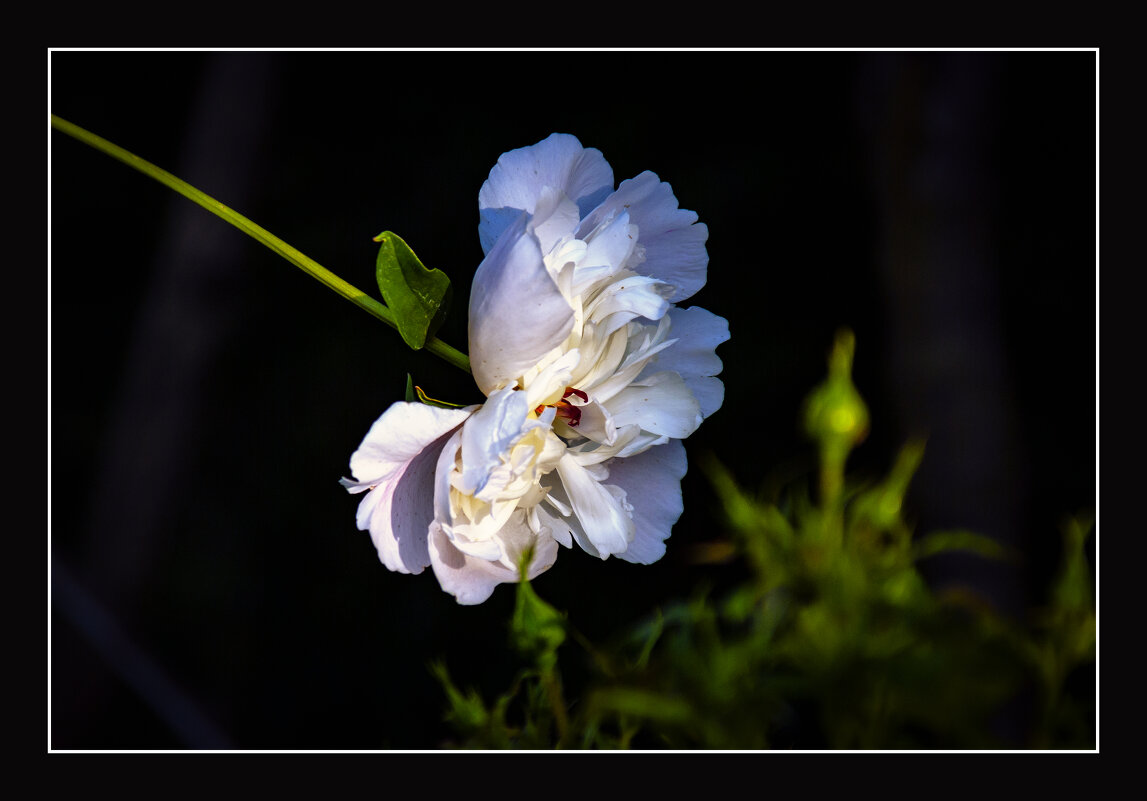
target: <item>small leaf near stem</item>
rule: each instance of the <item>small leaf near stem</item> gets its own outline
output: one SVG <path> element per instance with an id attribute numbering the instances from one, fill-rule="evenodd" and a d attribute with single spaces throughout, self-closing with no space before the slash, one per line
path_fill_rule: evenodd
<path id="1" fill-rule="evenodd" d="M 450 304 L 452 291 L 450 279 L 440 270 L 427 268 L 402 238 L 392 232 L 385 231 L 373 239 L 381 245 L 376 262 L 376 279 L 384 300 L 395 316 L 396 327 L 406 343 L 413 349 L 423 349 L 428 337 L 432 337 L 443 321 Z"/>

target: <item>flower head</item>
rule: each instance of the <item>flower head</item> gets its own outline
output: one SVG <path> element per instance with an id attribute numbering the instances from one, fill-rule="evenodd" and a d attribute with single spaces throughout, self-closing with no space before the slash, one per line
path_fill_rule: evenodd
<path id="1" fill-rule="evenodd" d="M 443 588 L 465 604 L 485 601 L 498 583 L 518 581 L 518 559 L 531 552 L 530 578 L 553 565 L 559 545 L 577 544 L 592 555 L 649 564 L 664 555 L 664 542 L 682 510 L 680 486 L 687 465 L 682 443 L 724 400 L 716 346 L 729 338 L 727 321 L 698 307 L 676 307 L 706 283 L 706 228 L 693 212 L 681 210 L 669 186 L 647 171 L 614 189 L 612 171 L 599 150 L 583 148 L 573 135 L 555 134 L 536 145 L 502 154 L 479 193 L 481 243 L 486 256 L 475 274 L 469 309 L 470 359 L 477 384 L 487 399 L 482 405 L 456 410 L 406 403 L 395 404 L 376 422 L 350 463 L 356 480 L 342 479 L 349 492 L 368 492 L 358 509 L 358 528 L 370 531 L 383 563 L 393 570 L 416 573 L 431 565 Z"/>

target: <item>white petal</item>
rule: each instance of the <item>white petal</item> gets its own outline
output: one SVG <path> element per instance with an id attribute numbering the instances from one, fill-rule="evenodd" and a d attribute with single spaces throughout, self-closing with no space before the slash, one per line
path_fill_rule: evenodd
<path id="1" fill-rule="evenodd" d="M 580 419 L 576 427 L 565 426 L 565 432 L 570 437 L 583 437 L 603 445 L 613 445 L 617 438 L 617 428 L 608 409 L 602 403 L 592 400 L 587 403 L 575 403 L 581 413 Z M 557 425 L 565 425 L 563 421 L 559 421 Z"/>
<path id="2" fill-rule="evenodd" d="M 628 279 L 616 280 L 601 291 L 586 310 L 589 321 L 595 324 L 597 335 L 603 338 L 635 318 L 642 317 L 651 320 L 660 320 L 670 307 L 667 297 L 674 288 L 655 278 L 631 275 Z"/>
<path id="3" fill-rule="evenodd" d="M 420 573 L 429 563 L 426 540 L 428 527 L 433 517 L 433 484 L 435 464 L 443 447 L 454 431 L 471 413 L 472 409 L 461 410 L 443 409 L 415 403 L 395 403 L 375 422 L 360 447 L 350 460 L 357 483 L 343 478 L 341 483 L 351 492 L 370 490 L 359 506 L 356 516 L 357 527 L 361 530 L 369 530 L 380 559 L 390 570 L 406 573 Z"/>
<path id="4" fill-rule="evenodd" d="M 581 354 L 576 347 L 561 354 L 551 362 L 539 366 L 526 372 L 524 378 L 528 408 L 535 408 L 539 405 L 553 403 L 561 399 L 566 387 L 570 385 L 573 372 L 580 362 Z"/>
<path id="5" fill-rule="evenodd" d="M 516 578 L 517 566 L 527 549 L 533 548 L 533 559 L 527 572 L 527 577 L 531 580 L 552 566 L 556 560 L 558 549 L 557 543 L 551 535 L 540 536 L 530 527 L 526 510 L 519 509 L 498 534 L 498 540 L 502 550 L 501 561 L 503 565 L 514 569 Z"/>
<path id="6" fill-rule="evenodd" d="M 554 473 L 542 481 L 548 492 L 543 503 L 536 508 L 540 519 L 551 529 L 551 533 L 555 540 L 566 547 L 571 547 L 574 540 L 589 555 L 604 559 L 610 554 L 601 554 L 587 535 L 581 522 L 576 515 L 561 480 Z"/>
<path id="7" fill-rule="evenodd" d="M 549 255 L 557 244 L 571 235 L 577 227 L 580 220 L 578 208 L 568 197 L 559 191 L 550 187 L 545 187 L 539 197 L 535 211 L 527 227 L 538 239 L 541 252 Z M 573 245 L 574 249 L 581 251 L 581 246 Z M 565 259 L 559 258 L 563 263 Z"/>
<path id="8" fill-rule="evenodd" d="M 502 154 L 479 192 L 480 221 L 479 232 L 483 251 L 488 254 L 497 240 L 521 212 L 534 213 L 543 188 L 548 186 L 563 193 L 577 204 L 582 217 L 603 200 L 613 188 L 613 172 L 600 151 L 592 148 L 583 148 L 575 136 L 555 133 L 539 143 Z"/>
<path id="9" fill-rule="evenodd" d="M 719 378 L 702 376 L 695 376 L 684 379 L 699 403 L 700 410 L 703 417 L 707 417 L 720 408 L 723 404 L 725 390 L 723 382 Z"/>
<path id="10" fill-rule="evenodd" d="M 457 430 L 444 444 L 436 464 L 433 491 L 434 521 L 449 539 L 458 541 L 457 546 L 474 555 L 489 559 L 496 559 L 501 551 L 488 539 L 513 512 L 513 507 L 502 504 L 488 509 L 488 515 L 477 521 L 471 520 L 469 516 L 453 507 L 452 482 L 459 477 L 456 472 L 462 445 L 463 431 Z"/>
<path id="11" fill-rule="evenodd" d="M 616 488 L 605 485 L 587 468 L 579 463 L 573 455 L 567 454 L 558 462 L 557 471 L 572 507 L 586 535 L 602 558 L 625 550 L 634 534 L 634 526 L 624 494 Z"/>
<path id="12" fill-rule="evenodd" d="M 680 440 L 671 440 L 664 445 L 654 447 L 634 457 L 613 460 L 609 465 L 610 473 L 608 482 L 624 489 L 633 508 L 635 535 L 627 550 L 616 555 L 623 560 L 649 565 L 661 558 L 666 550 L 664 542 L 670 535 L 672 526 L 684 511 L 680 483 L 687 470 L 687 461 L 684 447 Z"/>
<path id="13" fill-rule="evenodd" d="M 429 546 L 430 562 L 443 590 L 455 596 L 459 604 L 472 605 L 481 603 L 488 599 L 497 585 L 503 583 L 516 583 L 518 579 L 517 569 L 508 567 L 500 561 L 489 561 L 465 554 L 458 550 L 444 533 L 438 523 L 434 522 L 430 527 Z M 535 555 L 527 574 L 531 580 L 554 564 L 557 556 L 557 544 L 551 537 L 538 538 Z M 520 521 L 515 520 L 506 525 L 526 527 L 523 513 L 519 513 Z"/>
<path id="14" fill-rule="evenodd" d="M 430 561 L 442 589 L 456 597 L 458 603 L 466 605 L 480 604 L 488 599 L 498 584 L 515 580 L 515 573 L 497 562 L 491 562 L 458 551 L 436 522 L 431 524 L 429 540 Z"/>
<path id="15" fill-rule="evenodd" d="M 435 473 L 433 489 L 433 516 L 436 521 L 450 522 L 453 514 L 450 501 L 451 475 L 456 464 L 461 445 L 462 432 L 456 429 L 446 441 L 440 451 L 435 469 Z"/>
<path id="16" fill-rule="evenodd" d="M 578 369 L 573 372 L 570 385 L 587 390 L 592 387 L 596 392 L 598 385 L 606 382 L 618 372 L 619 366 L 626 355 L 630 338 L 623 331 L 607 337 L 597 337 L 593 323 L 582 325 L 580 346 L 587 347 L 587 358 L 579 362 Z M 630 381 L 637 375 L 636 371 L 629 379 Z"/>
<path id="17" fill-rule="evenodd" d="M 528 400 L 525 393 L 508 388 L 496 392 L 468 419 L 462 429 L 461 448 L 463 466 L 462 481 L 458 488 L 465 494 L 476 495 L 484 488 L 492 472 L 502 465 L 503 457 L 509 451 L 512 444 L 521 437 L 528 410 Z"/>
<path id="18" fill-rule="evenodd" d="M 619 428 L 634 424 L 651 433 L 681 439 L 693 433 L 703 420 L 698 402 L 684 380 L 675 372 L 658 372 L 633 383 L 613 396 L 606 404 L 613 416 L 615 425 Z"/>
<path id="19" fill-rule="evenodd" d="M 587 241 L 588 245 L 574 277 L 574 292 L 582 293 L 589 284 L 615 273 L 624 266 L 637 246 L 639 232 L 638 227 L 630 222 L 628 213 L 623 213 L 603 224 Z"/>
<path id="20" fill-rule="evenodd" d="M 623 446 L 616 451 L 616 458 L 628 458 L 644 452 L 650 448 L 662 445 L 671 440 L 668 436 L 655 434 L 640 430 L 637 426 L 630 427 L 638 429 L 638 433 L 631 438 L 625 437 Z"/>
<path id="21" fill-rule="evenodd" d="M 708 235 L 707 226 L 697 222 L 696 212 L 681 210 L 669 184 L 660 182 L 655 173 L 645 172 L 632 179 L 622 182 L 616 191 L 584 219 L 579 229 L 579 236 L 586 235 L 610 216 L 627 208 L 631 222 L 638 226 L 640 247 L 644 252 L 644 262 L 630 266 L 635 272 L 657 278 L 677 287 L 670 299 L 674 303 L 694 295 L 706 283 L 708 259 L 705 244 Z"/>
<path id="22" fill-rule="evenodd" d="M 503 235 L 478 268 L 473 279 L 469 311 L 469 354 L 475 381 L 486 396 L 499 388 L 510 385 L 527 370 L 536 365 L 547 353 L 565 340 L 574 324 L 574 314 L 545 266 L 537 239 L 526 231 L 527 217 L 522 214 Z"/>
<path id="23" fill-rule="evenodd" d="M 529 513 L 537 519 L 539 527 L 549 532 L 550 537 L 566 548 L 570 548 L 572 544 L 569 527 L 565 520 L 555 508 L 550 507 L 548 503 L 543 502 L 536 505 L 530 509 Z"/>
<path id="24" fill-rule="evenodd" d="M 660 353 L 655 361 L 646 368 L 646 374 L 667 370 L 677 372 L 682 377 L 698 399 L 703 417 L 707 417 L 722 406 L 725 388 L 720 380 L 713 377 L 722 371 L 722 362 L 715 352 L 716 347 L 730 338 L 728 321 L 700 307 L 682 308 L 675 307 L 668 312 L 672 325 L 670 335 L 678 341 L 672 346 Z"/>
<path id="25" fill-rule="evenodd" d="M 659 352 L 674 345 L 677 340 L 667 339 L 671 323 L 668 316 L 663 316 L 657 327 L 634 321 L 628 327 L 626 336 L 620 336 L 618 331 L 611 339 L 611 349 L 616 339 L 622 347 L 621 352 L 605 354 L 594 366 L 592 374 L 586 377 L 585 386 L 592 388 L 594 396 L 604 402 L 633 382 L 642 373 L 656 372 L 645 369 L 648 362 Z"/>
<path id="26" fill-rule="evenodd" d="M 644 452 L 650 448 L 663 444 L 669 440 L 668 436 L 650 433 L 641 429 L 640 425 L 632 424 L 623 429 L 617 430 L 614 442 L 609 445 L 602 445 L 591 440 L 586 440 L 566 449 L 583 466 L 592 467 L 615 458 L 625 458 Z"/>

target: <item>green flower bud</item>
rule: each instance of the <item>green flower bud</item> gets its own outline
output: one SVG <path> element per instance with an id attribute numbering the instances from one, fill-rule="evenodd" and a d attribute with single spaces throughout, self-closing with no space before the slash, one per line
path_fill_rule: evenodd
<path id="1" fill-rule="evenodd" d="M 806 432 L 828 450 L 845 453 L 864 439 L 868 432 L 869 414 L 866 405 L 851 380 L 851 368 L 855 345 L 855 337 L 851 331 L 843 330 L 838 333 L 828 361 L 829 373 L 828 378 L 812 391 L 805 401 L 804 421 Z"/>

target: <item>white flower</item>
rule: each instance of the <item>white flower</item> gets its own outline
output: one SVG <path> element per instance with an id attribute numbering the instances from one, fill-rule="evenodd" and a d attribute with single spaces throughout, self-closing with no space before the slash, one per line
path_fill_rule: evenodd
<path id="1" fill-rule="evenodd" d="M 680 486 L 687 465 L 682 441 L 722 404 L 721 362 L 713 350 L 729 337 L 726 320 L 699 308 L 677 308 L 706 282 L 706 228 L 692 212 L 679 209 L 670 187 L 648 171 L 614 189 L 612 170 L 599 151 L 583 148 L 574 136 L 555 134 L 536 145 L 503 154 L 480 191 L 480 238 L 486 257 L 475 274 L 469 312 L 470 359 L 476 382 L 487 399 L 483 405 L 453 411 L 412 403 L 396 403 L 379 418 L 350 462 L 356 481 L 342 480 L 350 492 L 368 492 L 358 509 L 358 528 L 370 531 L 381 560 L 391 570 L 416 573 L 431 565 L 443 588 L 465 604 L 484 602 L 498 583 L 517 581 L 519 556 L 532 548 L 531 579 L 554 564 L 558 544 L 638 563 L 652 563 L 665 553 L 664 541 L 683 510 Z"/>

